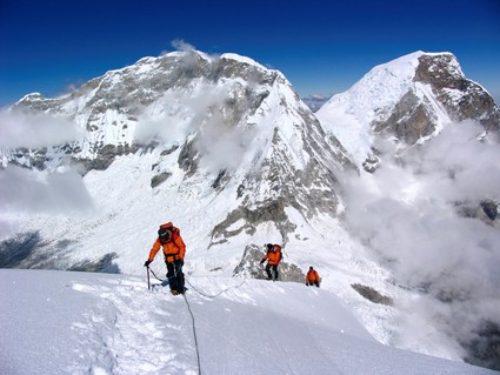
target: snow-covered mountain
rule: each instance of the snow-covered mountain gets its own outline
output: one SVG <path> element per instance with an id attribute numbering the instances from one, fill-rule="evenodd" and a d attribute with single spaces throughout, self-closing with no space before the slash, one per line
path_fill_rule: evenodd
<path id="1" fill-rule="evenodd" d="M 345 219 L 350 232 L 376 253 L 380 263 L 391 270 L 395 282 L 407 288 L 422 291 L 422 300 L 414 304 L 409 303 L 420 318 L 424 316 L 439 325 L 465 349 L 463 356 L 474 362 L 499 368 L 500 358 L 497 350 L 500 325 L 498 287 L 500 283 L 496 269 L 500 264 L 500 254 L 496 245 L 500 240 L 500 225 L 499 214 L 500 154 L 499 143 L 500 113 L 492 98 L 480 85 L 465 78 L 457 59 L 451 53 L 429 53 L 417 52 L 375 67 L 349 90 L 334 97 L 316 113 L 325 129 L 340 140 L 360 168 L 361 175 L 343 179 L 346 210 Z M 417 324 L 414 328 L 416 336 L 420 329 Z"/>
<path id="2" fill-rule="evenodd" d="M 113 226 L 109 217 L 123 218 L 117 212 L 125 201 L 131 200 L 126 206 L 129 211 L 137 204 L 137 216 L 144 216 L 147 223 L 137 221 L 134 227 L 141 231 L 150 230 L 169 217 L 181 227 L 197 233 L 196 249 L 217 252 L 217 245 L 230 243 L 234 237 L 243 237 L 246 245 L 260 224 L 265 226 L 271 240 L 286 244 L 300 223 L 289 216 L 303 217 L 303 221 L 321 213 L 334 217 L 343 209 L 335 185 L 338 172 L 352 165 L 337 141 L 325 135 L 317 120 L 292 89 L 285 77 L 277 71 L 267 69 L 250 59 L 232 54 L 211 57 L 196 50 L 170 53 L 156 58 L 145 58 L 126 68 L 110 72 L 85 84 L 75 92 L 57 99 L 44 99 L 38 94 L 27 95 L 10 110 L 11 117 L 29 122 L 43 116 L 74 124 L 79 138 L 61 145 L 34 148 L 23 145 L 23 139 L 18 140 L 18 147 L 2 150 L 3 165 L 17 165 L 42 171 L 35 173 L 49 176 L 68 168 L 79 171 L 97 209 L 108 207 L 109 211 L 96 223 L 95 212 L 89 219 L 83 242 L 80 224 L 69 225 L 49 224 L 54 218 L 49 216 L 46 223 L 38 221 L 29 229 L 23 225 L 25 231 L 37 231 L 41 226 L 40 240 L 55 239 L 85 249 L 64 251 L 70 257 L 93 260 L 115 252 L 122 271 L 130 272 L 137 267 L 137 235 L 130 230 L 125 235 L 130 245 L 121 245 L 119 251 L 89 242 L 95 231 L 102 230 L 101 220 Z M 56 263 L 52 256 L 48 261 L 54 266 L 67 267 L 76 264 L 62 256 Z M 31 255 L 25 259 L 25 265 L 37 266 L 48 260 L 44 256 L 40 263 Z M 245 247 L 239 244 L 240 251 L 230 253 L 235 267 Z M 140 241 L 143 249 L 151 239 L 152 233 Z M 121 230 L 109 230 L 117 235 Z"/>
<path id="3" fill-rule="evenodd" d="M 346 92 L 335 95 L 317 111 L 316 115 L 326 129 L 339 139 L 360 166 L 366 161 L 365 166 L 370 169 L 377 158 L 377 138 L 381 135 L 385 138 L 392 136 L 401 143 L 410 145 L 424 141 L 437 134 L 448 124 L 470 119 L 479 121 L 487 132 L 495 133 L 497 137 L 500 124 L 500 112 L 493 99 L 482 86 L 466 78 L 455 56 L 450 53 L 426 53 L 419 51 L 375 67 Z"/>
<path id="4" fill-rule="evenodd" d="M 131 276 L 51 271 L 0 270 L 2 308 L 0 312 L 2 339 L 0 346 L 0 373 L 5 374 L 135 374 L 258 374 L 313 373 L 321 375 L 340 374 L 493 374 L 493 371 L 388 347 L 376 342 L 335 295 L 327 291 L 308 288 L 292 283 L 275 283 L 237 278 L 191 278 L 186 300 L 180 296 L 173 297 L 160 287 L 148 293 L 145 279 Z"/>
<path id="5" fill-rule="evenodd" d="M 261 245 L 268 242 L 284 244 L 283 281 L 303 281 L 303 271 L 313 264 L 323 278 L 322 288 L 337 294 L 378 341 L 405 349 L 455 360 L 467 358 L 471 332 L 476 328 L 469 318 L 479 315 L 476 309 L 467 310 L 467 325 L 459 335 L 452 332 L 463 317 L 455 312 L 464 305 L 443 308 L 434 298 L 441 291 L 451 292 L 446 283 L 436 283 L 440 274 L 454 271 L 443 255 L 432 265 L 434 246 L 429 246 L 424 258 L 411 258 L 421 238 L 401 231 L 388 217 L 409 228 L 414 224 L 390 204 L 379 204 L 363 189 L 369 185 L 379 192 L 389 187 L 404 189 L 403 198 L 414 202 L 416 184 L 413 176 L 396 174 L 383 186 L 377 186 L 376 175 L 365 173 L 358 167 L 372 151 L 373 126 L 392 132 L 388 112 L 383 117 L 375 108 L 393 108 L 406 93 L 380 89 L 376 82 L 350 97 L 368 100 L 347 100 L 347 92 L 334 97 L 324 108 L 345 96 L 341 111 L 332 111 L 334 122 L 326 122 L 323 127 L 280 72 L 266 68 L 251 59 L 233 54 L 212 56 L 190 49 L 140 60 L 134 65 L 110 72 L 87 83 L 70 94 L 52 100 L 38 94 L 29 94 L 0 116 L 0 150 L 2 165 L 0 176 L 0 267 L 47 268 L 143 274 L 142 266 L 160 223 L 171 221 L 179 227 L 188 248 L 185 270 L 191 278 L 204 277 L 215 280 L 232 276 L 262 277 L 263 273 L 258 263 L 263 254 Z M 470 252 L 481 255 L 464 272 L 476 271 L 486 264 L 484 254 L 496 239 L 495 233 L 485 237 L 482 229 Z M 494 307 L 492 285 L 496 285 L 489 271 L 480 298 L 481 314 L 491 323 Z M 397 63 L 403 66 L 378 83 L 411 87 L 407 63 Z M 371 89 L 383 91 L 389 104 L 377 103 Z M 408 239 L 404 246 L 401 257 L 390 241 Z M 460 266 L 470 258 L 448 258 Z M 153 266 L 159 274 L 163 263 L 158 257 Z M 468 294 L 478 285 L 475 278 L 466 288 Z M 447 240 L 438 241 L 441 250 L 448 244 Z M 345 124 L 344 131 L 337 132 L 337 124 Z M 362 122 L 362 111 L 370 121 Z M 485 300 L 491 303 L 487 314 Z M 483 158 L 491 159 L 489 151 Z"/>

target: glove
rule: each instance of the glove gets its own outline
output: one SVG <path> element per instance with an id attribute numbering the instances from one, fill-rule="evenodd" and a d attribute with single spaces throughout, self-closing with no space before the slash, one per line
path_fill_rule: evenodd
<path id="1" fill-rule="evenodd" d="M 153 261 L 147 260 L 146 260 L 144 264 L 145 267 L 149 267 L 149 266 L 152 262 Z"/>

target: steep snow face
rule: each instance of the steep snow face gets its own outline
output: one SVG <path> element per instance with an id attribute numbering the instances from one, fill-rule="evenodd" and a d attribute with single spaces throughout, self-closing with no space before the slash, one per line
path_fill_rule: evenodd
<path id="1" fill-rule="evenodd" d="M 173 297 L 160 286 L 148 293 L 145 278 L 72 272 L 0 270 L 2 308 L 0 312 L 0 326 L 2 330 L 2 342 L 0 346 L 0 372 L 7 374 L 31 374 L 36 373 L 71 374 L 223 374 L 315 373 L 320 374 L 425 374 L 494 374 L 489 370 L 392 348 L 376 342 L 337 297 L 330 292 L 293 283 L 276 283 L 236 278 L 218 278 L 190 277 L 185 300 L 182 296 Z"/>
<path id="2" fill-rule="evenodd" d="M 498 132 L 500 113 L 491 96 L 478 84 L 466 79 L 455 56 L 450 53 L 426 53 L 419 51 L 375 67 L 350 89 L 331 98 L 316 114 L 324 127 L 339 139 L 360 166 L 367 159 L 374 159 L 374 148 L 379 148 L 377 134 L 385 134 L 384 138 L 391 136 L 403 144 L 412 144 L 423 141 L 439 133 L 449 122 L 473 119 L 481 122 L 487 131 Z"/>

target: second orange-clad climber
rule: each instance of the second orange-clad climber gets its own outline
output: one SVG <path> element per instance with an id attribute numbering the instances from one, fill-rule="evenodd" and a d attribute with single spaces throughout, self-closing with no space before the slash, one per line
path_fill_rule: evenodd
<path id="1" fill-rule="evenodd" d="M 274 281 L 278 280 L 279 276 L 279 272 L 278 267 L 281 261 L 282 257 L 281 246 L 276 244 L 270 244 L 270 243 L 266 245 L 267 251 L 266 255 L 261 259 L 260 264 L 264 263 L 267 259 L 267 264 L 265 269 L 269 280 L 273 280 Z"/>

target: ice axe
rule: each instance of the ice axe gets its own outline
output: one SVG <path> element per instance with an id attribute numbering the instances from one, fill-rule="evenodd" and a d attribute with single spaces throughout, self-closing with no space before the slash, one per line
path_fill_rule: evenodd
<path id="1" fill-rule="evenodd" d="M 147 268 L 147 276 L 148 290 L 151 290 L 150 279 L 150 271 L 149 266 L 145 267 Z"/>

